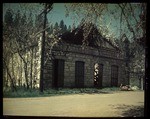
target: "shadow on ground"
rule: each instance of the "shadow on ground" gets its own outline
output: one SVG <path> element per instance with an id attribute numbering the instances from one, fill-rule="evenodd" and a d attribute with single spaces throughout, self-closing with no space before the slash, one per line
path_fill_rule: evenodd
<path id="1" fill-rule="evenodd" d="M 91 94 L 111 94 L 114 93 L 110 91 L 106 91 L 96 90 L 82 90 L 84 91 L 80 90 L 80 93 Z"/>
<path id="2" fill-rule="evenodd" d="M 122 112 L 121 116 L 124 117 L 144 117 L 144 106 L 142 105 L 138 106 L 130 105 L 121 104 L 123 105 L 116 105 L 118 106 L 112 105 L 115 109 L 122 110 Z"/>

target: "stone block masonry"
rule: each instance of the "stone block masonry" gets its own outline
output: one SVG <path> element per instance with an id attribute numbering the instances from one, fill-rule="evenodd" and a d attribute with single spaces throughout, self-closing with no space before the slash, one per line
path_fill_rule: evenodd
<path id="1" fill-rule="evenodd" d="M 84 87 L 94 87 L 94 67 L 95 63 L 98 63 L 103 65 L 102 83 L 102 87 L 107 87 L 111 86 L 111 66 L 113 65 L 118 66 L 118 85 L 119 87 L 120 83 L 126 83 L 124 67 L 125 63 L 123 57 L 116 49 L 100 48 L 99 49 L 87 46 L 83 48 L 81 45 L 77 45 L 64 43 L 62 43 L 58 45 L 54 47 L 53 46 L 52 52 L 53 56 L 53 60 L 49 61 L 48 62 L 45 66 L 44 69 L 44 84 L 45 89 L 54 87 L 53 86 L 54 78 L 54 73 L 55 73 L 53 65 L 53 61 L 55 59 L 63 59 L 64 61 L 64 74 L 63 87 L 68 87 L 72 88 L 76 87 L 75 84 L 75 63 L 76 61 L 80 61 L 84 62 Z"/>

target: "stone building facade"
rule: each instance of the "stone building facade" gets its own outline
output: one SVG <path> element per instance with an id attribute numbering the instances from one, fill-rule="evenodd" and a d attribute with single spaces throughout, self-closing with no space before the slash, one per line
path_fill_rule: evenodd
<path id="1" fill-rule="evenodd" d="M 50 88 L 58 88 L 62 87 L 69 88 L 79 88 L 96 87 L 100 88 L 105 87 L 111 87 L 115 86 L 116 87 L 120 86 L 121 82 L 123 84 L 128 84 L 128 82 L 125 77 L 125 64 L 124 57 L 120 52 L 119 50 L 114 47 L 109 42 L 103 43 L 106 44 L 102 47 L 84 46 L 80 44 L 73 43 L 67 42 L 63 39 L 62 38 L 62 42 L 59 43 L 51 49 L 51 54 L 53 58 L 52 59 L 47 61 L 45 66 L 44 67 L 44 77 L 43 81 L 44 87 L 45 89 Z M 95 65 L 98 65 L 99 69 L 98 70 L 98 76 L 95 83 Z M 46 51 L 46 52 L 50 52 L 49 51 L 47 46 Z M 45 52 L 45 57 L 46 57 L 46 53 Z"/>
<path id="2" fill-rule="evenodd" d="M 44 68 L 44 87 L 46 88 L 59 87 L 74 87 L 72 88 L 79 87 L 94 87 L 94 65 L 98 63 L 101 67 L 101 79 L 101 83 L 99 87 L 103 87 L 118 86 L 122 83 L 126 85 L 128 81 L 126 81 L 125 76 L 125 63 L 123 57 L 116 49 L 100 48 L 99 49 L 87 46 L 83 48 L 81 45 L 70 44 L 66 43 L 63 43 L 53 48 L 53 55 L 54 59 L 53 60 L 49 60 Z M 76 81 L 78 80 L 83 80 L 81 81 Z M 112 76 L 115 75 L 117 76 Z"/>

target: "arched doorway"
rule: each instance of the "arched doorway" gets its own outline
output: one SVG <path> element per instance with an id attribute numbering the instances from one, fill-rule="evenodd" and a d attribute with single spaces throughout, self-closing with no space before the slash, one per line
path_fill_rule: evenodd
<path id="1" fill-rule="evenodd" d="M 94 87 L 98 88 L 102 88 L 103 72 L 103 64 L 95 63 L 94 66 Z"/>

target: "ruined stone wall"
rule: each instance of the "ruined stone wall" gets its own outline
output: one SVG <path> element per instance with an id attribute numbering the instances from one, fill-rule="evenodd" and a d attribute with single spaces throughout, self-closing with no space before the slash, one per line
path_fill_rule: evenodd
<path id="1" fill-rule="evenodd" d="M 84 87 L 93 87 L 94 85 L 93 78 L 94 80 L 94 64 L 97 63 L 103 64 L 103 80 L 102 85 L 103 87 L 110 86 L 111 78 L 111 67 L 112 65 L 116 65 L 119 67 L 118 84 L 119 86 L 121 82 L 122 83 L 125 83 L 124 64 L 123 56 L 122 56 L 115 50 L 103 48 L 98 49 L 90 47 L 83 47 L 79 45 L 76 45 L 63 43 L 53 48 L 53 52 L 52 52 L 55 59 L 64 59 L 65 63 L 64 70 L 64 87 L 75 87 L 75 62 L 78 61 L 82 61 L 86 64 L 83 65 L 85 66 L 84 71 Z M 44 84 L 46 88 L 51 88 L 52 86 L 53 73 L 52 60 L 49 60 L 44 68 Z"/>

